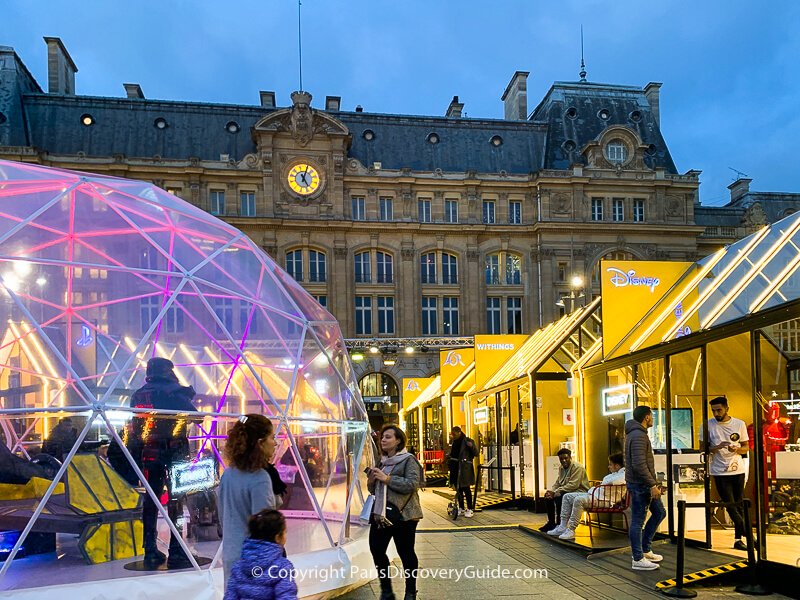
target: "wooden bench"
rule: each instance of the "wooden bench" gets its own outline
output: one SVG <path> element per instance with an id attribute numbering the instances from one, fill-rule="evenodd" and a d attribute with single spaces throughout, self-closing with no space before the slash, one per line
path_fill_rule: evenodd
<path id="1" fill-rule="evenodd" d="M 629 528 L 627 512 L 630 506 L 631 498 L 630 494 L 628 494 L 626 485 L 601 485 L 599 482 L 593 485 L 594 489 L 590 492 L 590 502 L 585 508 L 590 537 L 592 540 L 592 521 L 591 514 L 622 514 L 625 522 L 625 530 Z"/>

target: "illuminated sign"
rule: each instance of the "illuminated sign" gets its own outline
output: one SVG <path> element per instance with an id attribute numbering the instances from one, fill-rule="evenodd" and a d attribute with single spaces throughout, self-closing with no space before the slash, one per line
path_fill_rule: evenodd
<path id="1" fill-rule="evenodd" d="M 489 422 L 489 411 L 488 407 L 483 407 L 475 408 L 473 411 L 473 420 L 476 425 L 484 424 Z"/>
<path id="2" fill-rule="evenodd" d="M 195 462 L 189 461 L 176 463 L 170 468 L 171 490 L 171 494 L 173 495 L 195 491 L 207 490 L 211 489 L 216 485 L 215 468 L 213 459 L 209 458 L 205 458 Z"/>
<path id="3" fill-rule="evenodd" d="M 419 384 L 416 380 L 410 379 L 412 380 L 409 380 L 405 388 L 405 390 L 410 391 L 416 391 L 420 390 L 420 388 Z"/>
<path id="4" fill-rule="evenodd" d="M 457 365 L 465 366 L 462 358 L 461 353 L 454 351 L 448 351 L 444 360 L 443 364 L 451 366 L 459 366 Z"/>
<path id="5" fill-rule="evenodd" d="M 633 384 L 624 384 L 624 385 L 608 388 L 602 390 L 602 415 L 608 415 L 620 414 L 632 411 L 634 407 L 633 402 Z"/>
<path id="6" fill-rule="evenodd" d="M 477 350 L 515 350 L 516 348 L 515 344 L 503 343 L 498 343 L 490 344 L 484 343 L 482 344 L 476 344 Z"/>
<path id="7" fill-rule="evenodd" d="M 94 340 L 89 327 L 85 325 L 81 325 L 81 337 L 75 341 L 77 346 L 82 347 L 86 347 L 92 344 Z"/>
<path id="8" fill-rule="evenodd" d="M 614 267 L 610 267 L 605 270 L 612 274 L 609 280 L 611 284 L 618 288 L 629 286 L 643 286 L 649 288 L 651 293 L 660 283 L 660 278 L 649 276 L 637 276 L 635 270 L 631 269 L 626 272 Z"/>

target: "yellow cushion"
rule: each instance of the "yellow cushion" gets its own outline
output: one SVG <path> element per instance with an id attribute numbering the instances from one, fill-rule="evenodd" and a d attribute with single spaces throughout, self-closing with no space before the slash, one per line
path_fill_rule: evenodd
<path id="1" fill-rule="evenodd" d="M 0 500 L 39 499 L 43 497 L 52 481 L 43 478 L 33 477 L 27 484 L 0 484 Z M 58 483 L 55 488 L 53 494 L 65 494 L 64 483 Z"/>

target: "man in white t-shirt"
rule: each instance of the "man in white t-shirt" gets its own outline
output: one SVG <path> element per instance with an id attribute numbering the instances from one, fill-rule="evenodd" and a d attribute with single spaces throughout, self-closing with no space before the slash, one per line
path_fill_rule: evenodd
<path id="1" fill-rule="evenodd" d="M 745 462 L 742 456 L 747 454 L 749 449 L 747 428 L 744 421 L 730 416 L 728 412 L 728 400 L 721 395 L 709 401 L 714 419 L 709 419 L 708 426 L 709 440 L 707 447 L 710 457 L 710 473 L 714 480 L 721 502 L 729 502 L 742 503 L 745 480 Z M 734 549 L 747 551 L 747 546 L 743 540 L 745 533 L 743 510 L 740 504 L 725 507 L 735 527 L 735 540 Z"/>

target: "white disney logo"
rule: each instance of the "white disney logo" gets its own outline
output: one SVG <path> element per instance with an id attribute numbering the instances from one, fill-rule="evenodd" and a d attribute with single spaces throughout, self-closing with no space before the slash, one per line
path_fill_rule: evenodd
<path id="1" fill-rule="evenodd" d="M 625 287 L 629 285 L 634 286 L 644 286 L 650 288 L 651 294 L 660 283 L 660 279 L 656 277 L 637 276 L 635 270 L 631 269 L 627 273 L 619 269 L 610 266 L 606 271 L 612 273 L 610 281 L 615 287 Z"/>

